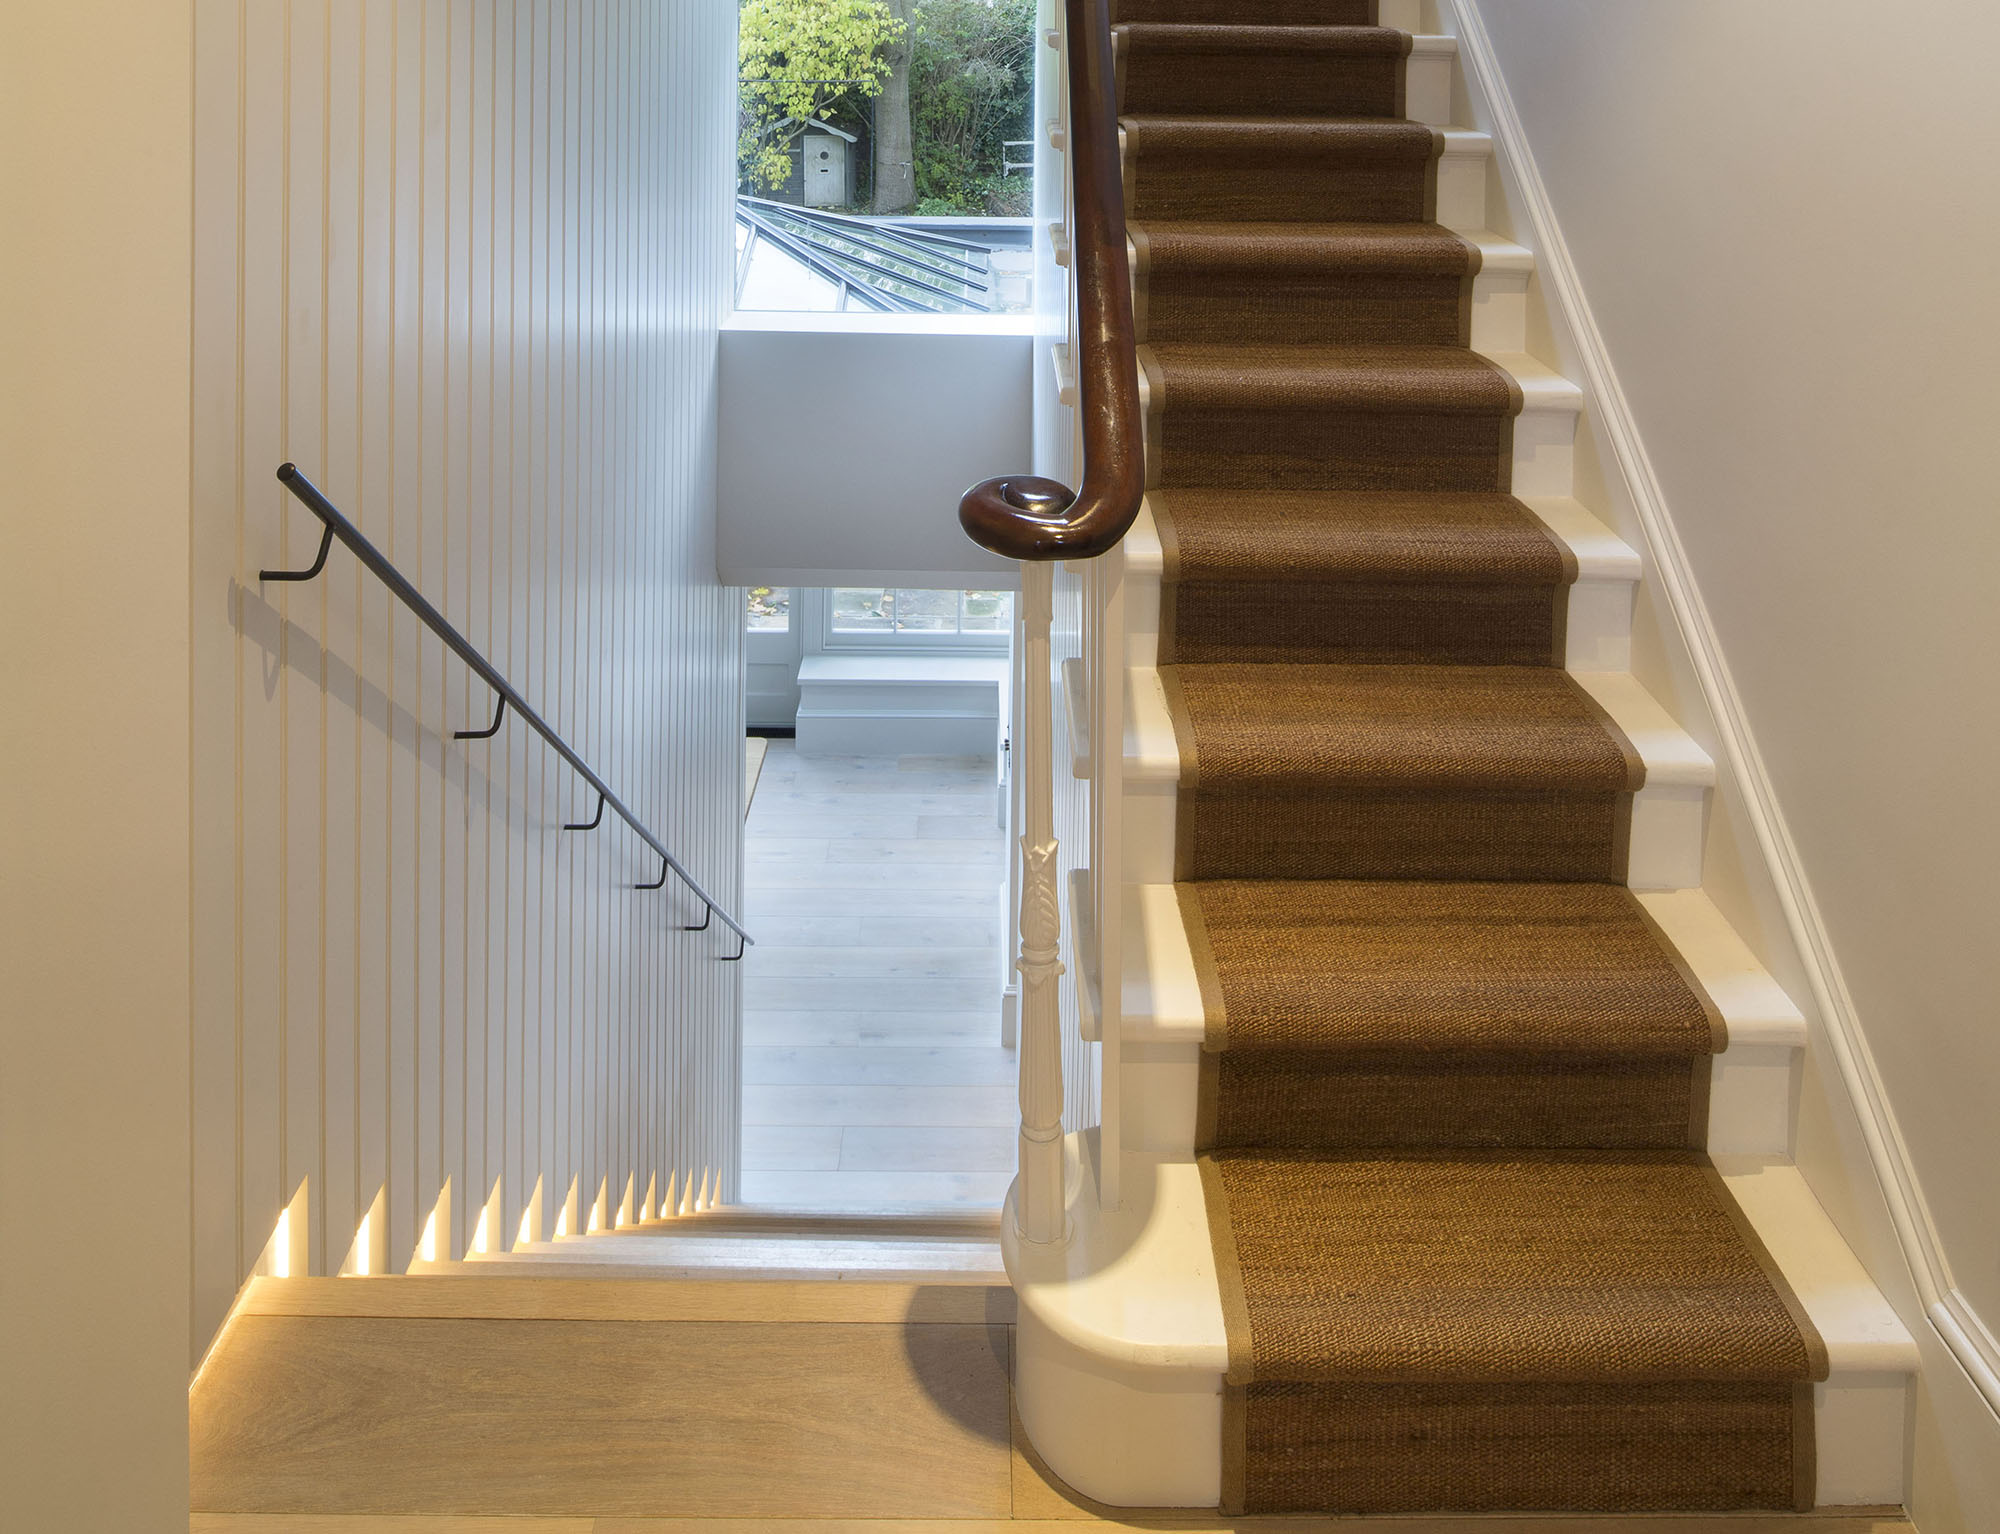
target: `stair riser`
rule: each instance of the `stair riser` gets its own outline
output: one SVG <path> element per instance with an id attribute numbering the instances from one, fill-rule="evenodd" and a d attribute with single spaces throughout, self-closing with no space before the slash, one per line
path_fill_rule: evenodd
<path id="1" fill-rule="evenodd" d="M 1447 126 L 1452 120 L 1452 88 L 1456 48 L 1426 47 L 1428 39 L 1419 39 L 1416 48 L 1405 62 L 1405 116 L 1412 120 L 1435 126 Z"/>
<path id="2" fill-rule="evenodd" d="M 1487 204 L 1491 149 L 1490 141 L 1481 134 L 1452 133 L 1438 164 L 1435 220 L 1446 227 L 1468 235 L 1489 227 Z"/>
<path id="3" fill-rule="evenodd" d="M 1636 890 L 1674 890 L 1700 886 L 1707 794 L 1703 788 L 1677 785 L 1642 788 L 1633 798 L 1627 883 Z M 1124 800 L 1123 877 L 1134 883 L 1173 883 L 1177 784 L 1133 779 L 1128 774 Z"/>
<path id="4" fill-rule="evenodd" d="M 1024 1307 L 1016 1327 L 1015 1356 L 1017 1401 L 1027 1433 L 1054 1473 L 1086 1497 L 1121 1506 L 1214 1507 L 1221 1493 L 1221 1375 L 1213 1370 L 1129 1366 L 1085 1352 L 1042 1323 L 1032 1307 Z M 1909 1390 L 1907 1375 L 1839 1371 L 1814 1390 L 1818 1505 L 1823 1508 L 1898 1505 L 1904 1498 L 1902 1455 Z"/>
<path id="5" fill-rule="evenodd" d="M 1715 1058 L 1712 1065 L 1708 1148 L 1719 1153 L 1788 1155 L 1796 1050 L 1763 1046 L 1741 1046 Z M 1200 1046 L 1127 1042 L 1122 1051 L 1121 1112 L 1124 1144 L 1127 1150 L 1188 1155 L 1193 1153 Z"/>

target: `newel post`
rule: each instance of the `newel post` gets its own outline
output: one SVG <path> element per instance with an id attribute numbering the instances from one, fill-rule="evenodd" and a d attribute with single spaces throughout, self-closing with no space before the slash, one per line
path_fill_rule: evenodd
<path id="1" fill-rule="evenodd" d="M 1053 564 L 1029 559 L 1021 564 L 1024 651 L 1023 748 L 1017 767 L 1023 775 L 1024 828 L 1020 841 L 1023 864 L 1017 969 L 1021 977 L 1019 1043 L 1019 1130 L 1015 1217 L 1019 1238 L 1037 1244 L 1060 1243 L 1066 1236 L 1062 1111 L 1064 1095 L 1058 981 L 1065 967 L 1059 961 L 1060 914 L 1053 795 L 1051 649 Z"/>

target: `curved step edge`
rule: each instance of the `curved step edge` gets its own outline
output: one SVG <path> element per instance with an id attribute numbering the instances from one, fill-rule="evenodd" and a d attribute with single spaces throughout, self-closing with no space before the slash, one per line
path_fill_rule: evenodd
<path id="1" fill-rule="evenodd" d="M 1020 1306 L 1016 1346 L 1016 1388 L 1023 1426 L 1050 1469 L 1085 1496 L 1114 1506 L 1212 1507 L 1220 1488 L 1220 1389 L 1228 1351 L 1198 1175 L 1190 1159 L 1127 1153 L 1124 1166 L 1125 1207 L 1103 1213 L 1081 1137 L 1071 1136 L 1073 1236 L 1065 1245 L 1040 1249 L 1014 1236 L 1011 1195 L 1003 1219 L 1002 1254 Z M 1819 1506 L 1895 1505 L 1903 1499 L 1904 1430 L 1910 1378 L 1919 1364 L 1915 1344 L 1792 1166 L 1773 1157 L 1716 1157 L 1726 1181 L 1827 1344 L 1832 1374 L 1815 1389 Z"/>

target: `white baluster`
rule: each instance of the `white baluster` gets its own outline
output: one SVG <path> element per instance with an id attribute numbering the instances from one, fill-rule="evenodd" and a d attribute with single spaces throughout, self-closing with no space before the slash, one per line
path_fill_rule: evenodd
<path id="1" fill-rule="evenodd" d="M 1062 1117 L 1063 1081 L 1058 980 L 1065 968 L 1059 961 L 1060 920 L 1052 772 L 1051 638 L 1053 565 L 1045 562 L 1022 562 L 1022 594 L 1024 663 L 1023 742 L 1014 764 L 1022 776 L 1024 820 L 1019 956 L 1015 965 L 1021 976 L 1019 1047 L 1019 1100 L 1021 1113 L 1015 1205 L 1017 1232 L 1022 1240 L 1039 1244 L 1060 1243 L 1067 1235 Z"/>

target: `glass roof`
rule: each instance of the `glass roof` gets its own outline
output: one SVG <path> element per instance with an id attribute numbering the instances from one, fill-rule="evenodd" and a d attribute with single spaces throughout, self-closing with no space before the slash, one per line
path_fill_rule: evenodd
<path id="1" fill-rule="evenodd" d="M 739 195 L 736 218 L 738 309 L 939 313 L 989 312 L 996 307 L 993 274 L 988 247 L 887 221 L 864 219 Z"/>

